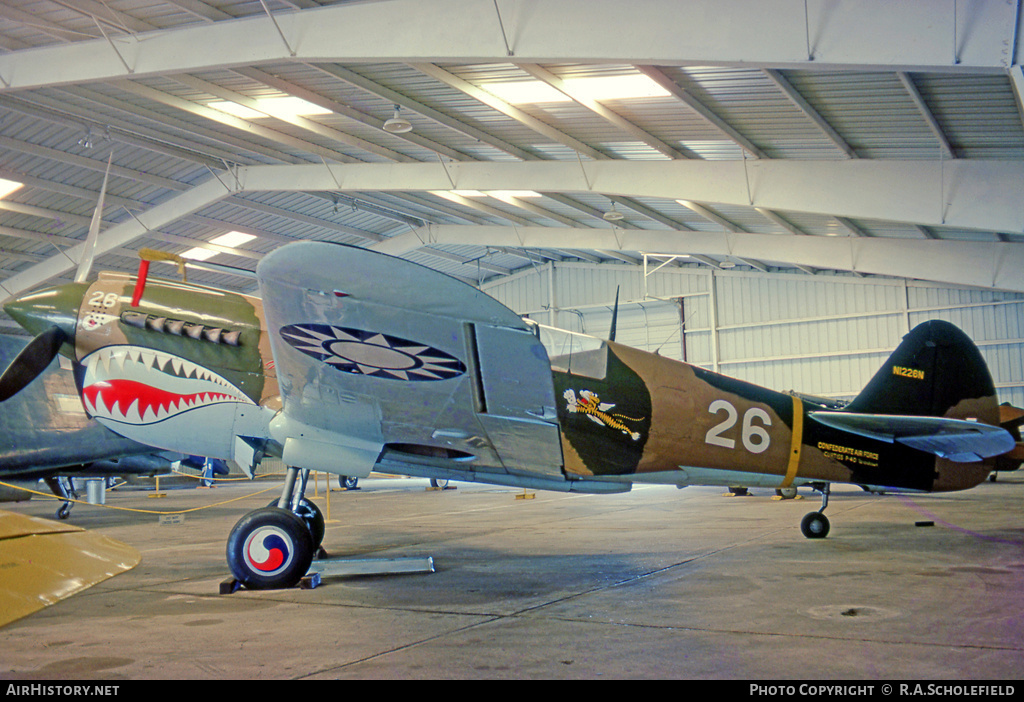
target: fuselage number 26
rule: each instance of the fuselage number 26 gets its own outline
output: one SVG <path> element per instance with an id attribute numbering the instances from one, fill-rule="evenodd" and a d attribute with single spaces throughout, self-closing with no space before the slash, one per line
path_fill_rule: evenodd
<path id="1" fill-rule="evenodd" d="M 751 453 L 758 454 L 768 449 L 770 442 L 770 436 L 764 427 L 772 425 L 771 419 L 766 411 L 757 407 L 751 407 L 744 413 L 740 433 L 740 439 L 744 448 Z M 729 437 L 736 435 L 732 430 L 739 418 L 739 413 L 732 403 L 725 400 L 715 400 L 710 405 L 708 411 L 712 414 L 726 413 L 725 419 L 714 426 L 706 432 L 705 443 L 731 449 L 736 448 L 736 439 Z"/>

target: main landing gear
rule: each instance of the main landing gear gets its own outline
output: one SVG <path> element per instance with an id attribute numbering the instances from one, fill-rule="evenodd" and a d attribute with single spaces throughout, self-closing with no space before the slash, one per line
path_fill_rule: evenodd
<path id="1" fill-rule="evenodd" d="M 67 519 L 70 514 L 73 505 L 73 501 L 79 498 L 74 488 L 72 480 L 66 476 L 53 476 L 45 478 L 45 482 L 50 488 L 54 495 L 64 502 L 54 515 L 61 520 Z"/>
<path id="2" fill-rule="evenodd" d="M 830 490 L 830 483 L 820 483 L 812 485 L 813 489 L 820 492 L 822 496 L 822 504 L 820 510 L 816 512 L 812 512 L 805 515 L 801 522 L 801 531 L 805 537 L 813 539 L 824 538 L 829 533 L 830 525 L 829 521 L 823 513 L 827 506 Z"/>
<path id="3" fill-rule="evenodd" d="M 250 589 L 276 589 L 293 587 L 305 576 L 321 544 L 325 530 L 324 518 L 317 507 L 303 497 L 309 470 L 289 467 L 281 498 L 267 507 L 248 513 L 235 525 L 228 538 L 226 554 L 229 567 L 239 584 Z"/>

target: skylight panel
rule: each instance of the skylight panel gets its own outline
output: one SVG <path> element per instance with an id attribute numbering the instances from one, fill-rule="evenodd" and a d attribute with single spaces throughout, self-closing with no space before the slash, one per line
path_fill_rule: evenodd
<path id="1" fill-rule="evenodd" d="M 214 238 L 209 243 L 229 247 L 236 247 L 253 240 L 257 238 L 257 236 L 237 231 L 232 231 Z"/>
<path id="2" fill-rule="evenodd" d="M 511 104 L 531 104 L 547 102 L 568 102 L 570 98 L 545 82 L 535 80 L 533 81 L 520 81 L 505 83 L 491 83 L 484 86 L 487 91 Z"/>
<path id="3" fill-rule="evenodd" d="M 537 198 L 542 197 L 539 193 L 529 190 L 496 190 L 487 192 L 486 194 L 500 200 L 505 200 L 513 198 Z"/>
<path id="4" fill-rule="evenodd" d="M 23 183 L 0 178 L 0 200 L 23 187 Z"/>
<path id="5" fill-rule="evenodd" d="M 634 99 L 669 96 L 669 92 L 645 75 L 635 75 L 610 76 L 570 79 L 565 81 L 567 86 L 597 101 L 611 100 Z"/>
<path id="6" fill-rule="evenodd" d="M 256 109 L 235 102 L 223 100 L 209 102 L 207 106 L 237 117 L 248 120 L 265 118 L 273 116 L 287 119 L 298 116 L 309 116 L 330 114 L 331 110 L 319 106 L 300 98 L 292 96 L 281 96 L 277 97 L 260 98 L 255 101 Z"/>
<path id="7" fill-rule="evenodd" d="M 261 108 L 265 107 L 269 111 L 282 116 L 309 116 L 330 114 L 331 110 L 314 104 L 301 98 L 293 96 L 284 96 L 282 97 L 262 98 L 257 101 Z"/>
<path id="8" fill-rule="evenodd" d="M 216 101 L 208 103 L 207 106 L 222 112 L 244 119 L 253 119 L 267 117 L 264 113 L 255 110 L 235 102 L 227 101 Z"/>
<path id="9" fill-rule="evenodd" d="M 204 261 L 217 254 L 217 252 L 199 247 L 195 247 L 186 251 L 180 255 L 184 258 L 195 260 Z"/>
<path id="10" fill-rule="evenodd" d="M 215 245 L 227 247 L 236 247 L 258 238 L 254 235 L 237 231 L 231 231 L 211 239 L 209 243 Z M 182 257 L 194 260 L 204 261 L 218 254 L 218 252 L 210 249 L 199 247 L 195 247 L 181 254 Z"/>
<path id="11" fill-rule="evenodd" d="M 645 75 L 637 74 L 633 75 L 570 78 L 563 81 L 567 91 L 597 101 L 605 101 L 669 96 L 669 92 Z M 484 86 L 486 90 L 512 104 L 530 104 L 550 102 L 566 102 L 572 99 L 546 82 L 535 80 L 498 83 L 490 83 Z"/>

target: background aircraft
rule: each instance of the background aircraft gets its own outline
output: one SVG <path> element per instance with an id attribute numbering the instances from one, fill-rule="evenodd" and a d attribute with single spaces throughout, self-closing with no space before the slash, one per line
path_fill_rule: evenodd
<path id="1" fill-rule="evenodd" d="M 1000 418 L 1000 426 L 1009 431 L 1016 443 L 1016 448 L 1012 451 L 997 457 L 995 465 L 995 472 L 1008 472 L 1018 470 L 1024 462 L 1024 443 L 1022 443 L 1021 428 L 1024 424 L 1024 409 L 1013 406 L 1008 403 L 1004 403 L 999 406 Z"/>
<path id="2" fill-rule="evenodd" d="M 87 416 L 81 402 L 70 370 L 64 370 L 56 360 L 45 366 L 37 380 L 0 405 L 0 480 L 33 480 L 44 478 L 55 495 L 65 500 L 74 496 L 69 477 L 99 477 L 169 473 L 171 459 L 161 455 L 152 448 L 126 438 L 104 427 Z M 0 334 L 0 367 L 6 368 L 26 348 L 27 339 Z M 56 513 L 59 518 L 67 518 L 72 503 L 65 502 Z"/>
<path id="3" fill-rule="evenodd" d="M 791 487 L 807 485 L 822 493 L 822 508 L 805 516 L 801 529 L 810 539 L 826 536 L 830 526 L 824 514 L 832 482 L 920 492 L 966 489 L 986 479 L 996 457 L 1016 449 L 1013 437 L 1001 427 L 993 382 L 977 349 L 964 334 L 947 322 L 929 321 L 912 330 L 858 397 L 842 409 L 770 390 L 612 342 L 534 325 L 471 286 L 409 261 L 343 245 L 299 241 L 265 256 L 257 270 L 262 300 L 183 283 L 111 274 L 22 296 L 4 309 L 37 337 L 20 362 L 0 378 L 0 388 L 30 385 L 34 368 L 60 350 L 75 360 L 77 386 L 89 416 L 129 439 L 174 451 L 223 458 L 250 465 L 261 455 L 279 455 L 290 469 L 278 505 L 250 512 L 228 535 L 227 560 L 238 581 L 251 588 L 291 586 L 304 575 L 323 536 L 323 517 L 302 495 L 310 469 L 363 478 L 376 468 L 383 472 L 553 490 L 601 493 L 628 491 L 633 482 Z"/>

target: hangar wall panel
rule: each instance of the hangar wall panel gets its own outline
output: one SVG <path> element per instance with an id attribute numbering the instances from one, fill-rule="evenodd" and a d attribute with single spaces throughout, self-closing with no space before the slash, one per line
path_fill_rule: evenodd
<path id="1" fill-rule="evenodd" d="M 957 325 L 976 341 L 992 372 L 1001 400 L 1024 407 L 1024 294 L 965 288 L 948 288 L 922 282 L 826 275 L 811 276 L 716 270 L 694 265 L 661 265 L 653 259 L 645 266 L 548 263 L 529 273 L 484 286 L 485 290 L 518 312 L 544 323 L 603 337 L 608 334 L 617 286 L 620 296 L 617 341 L 779 390 L 792 390 L 849 400 L 862 388 L 910 328 L 927 319 L 942 319 Z"/>
<path id="2" fill-rule="evenodd" d="M 498 283 L 484 286 L 483 290 L 520 315 L 527 315 L 539 322 L 546 324 L 551 323 L 539 314 L 550 307 L 550 276 L 547 267 L 539 267 L 532 270 L 503 278 Z"/>

